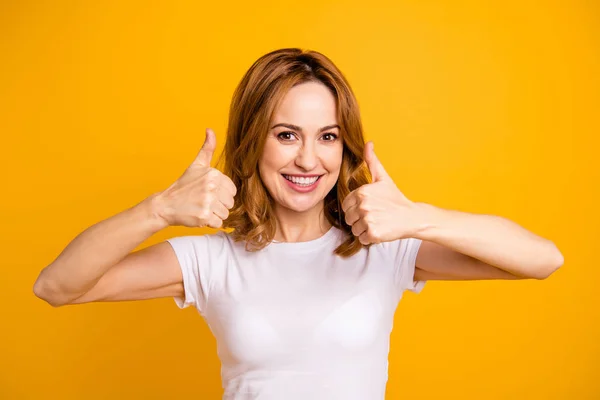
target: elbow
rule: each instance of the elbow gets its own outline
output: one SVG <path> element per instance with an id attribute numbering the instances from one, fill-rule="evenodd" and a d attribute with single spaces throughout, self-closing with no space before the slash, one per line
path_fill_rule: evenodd
<path id="1" fill-rule="evenodd" d="M 64 296 L 61 296 L 59 291 L 43 276 L 44 270 L 37 279 L 33 286 L 33 292 L 35 296 L 43 300 L 49 304 L 53 307 L 58 307 L 68 304 L 64 300 Z"/>
<path id="2" fill-rule="evenodd" d="M 534 278 L 539 280 L 543 280 L 549 277 L 564 265 L 564 257 L 560 251 L 555 246 L 555 250 L 553 252 L 552 256 L 552 260 L 546 263 L 536 271 Z"/>

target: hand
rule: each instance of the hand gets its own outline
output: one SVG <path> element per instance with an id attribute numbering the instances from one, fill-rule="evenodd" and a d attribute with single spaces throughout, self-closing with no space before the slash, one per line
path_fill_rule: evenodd
<path id="1" fill-rule="evenodd" d="M 229 215 L 229 210 L 234 206 L 234 197 L 238 191 L 231 179 L 215 168 L 209 167 L 216 147 L 216 136 L 209 127 L 206 131 L 205 141 L 196 158 L 179 179 L 168 188 L 158 194 L 158 214 L 171 226 L 204 227 L 220 228 Z"/>
<path id="2" fill-rule="evenodd" d="M 373 142 L 368 142 L 365 146 L 365 160 L 373 178 L 373 183 L 363 185 L 349 194 L 342 203 L 346 223 L 352 227 L 352 233 L 359 238 L 360 242 L 364 245 L 389 241 L 408 237 L 412 237 L 418 226 L 417 206 L 402 194 L 375 155 Z"/>

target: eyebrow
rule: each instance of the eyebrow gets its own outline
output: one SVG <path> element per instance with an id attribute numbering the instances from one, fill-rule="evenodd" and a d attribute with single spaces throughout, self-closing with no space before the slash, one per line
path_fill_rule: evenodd
<path id="1" fill-rule="evenodd" d="M 277 127 L 284 127 L 297 131 L 302 132 L 302 128 L 298 126 L 291 124 L 284 123 L 280 123 L 275 125 L 270 129 L 273 129 Z M 319 133 L 330 129 L 336 128 L 340 129 L 340 126 L 336 124 L 332 124 L 334 125 L 329 125 L 321 128 L 319 129 Z"/>

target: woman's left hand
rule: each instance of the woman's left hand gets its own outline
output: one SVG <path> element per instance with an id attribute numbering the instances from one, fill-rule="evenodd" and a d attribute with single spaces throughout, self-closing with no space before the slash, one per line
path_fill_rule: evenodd
<path id="1" fill-rule="evenodd" d="M 364 245 L 389 241 L 405 238 L 413 237 L 421 225 L 418 205 L 406 198 L 397 187 L 376 156 L 373 149 L 373 142 L 368 142 L 365 146 L 365 160 L 373 178 L 373 183 L 363 185 L 349 194 L 342 203 L 346 223 L 352 227 L 353 234 L 359 237 L 360 242 Z"/>

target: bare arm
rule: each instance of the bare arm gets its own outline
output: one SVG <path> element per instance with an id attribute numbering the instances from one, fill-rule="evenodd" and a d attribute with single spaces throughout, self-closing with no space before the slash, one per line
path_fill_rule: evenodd
<path id="1" fill-rule="evenodd" d="M 545 279 L 563 265 L 564 257 L 553 242 L 529 231 L 512 221 L 500 216 L 470 213 L 440 208 L 426 203 L 415 203 L 423 222 L 415 237 L 423 240 L 416 262 L 418 268 L 427 272 L 420 272 L 420 276 L 426 276 L 433 280 L 437 274 L 442 279 L 448 279 L 452 276 L 459 280 L 470 279 Z"/>
<path id="2" fill-rule="evenodd" d="M 53 262 L 42 270 L 34 285 L 34 294 L 54 306 L 100 301 L 138 300 L 170 296 L 180 296 L 184 293 L 182 273 L 174 251 L 166 241 L 135 252 L 131 252 L 138 246 L 155 233 L 168 226 L 207 227 L 220 228 L 234 204 L 234 198 L 237 189 L 231 180 L 219 171 L 209 166 L 216 145 L 214 132 L 207 130 L 206 140 L 195 160 L 178 180 L 165 190 L 152 195 L 138 204 L 114 216 L 95 224 L 78 235 Z"/>
<path id="3" fill-rule="evenodd" d="M 166 222 L 156 214 L 155 206 L 156 193 L 136 205 L 94 225 L 79 234 L 61 253 L 53 262 L 42 270 L 34 285 L 34 294 L 54 306 L 66 304 L 81 296 L 93 288 L 110 269 L 121 261 L 138 246 L 155 233 L 168 226 Z"/>

